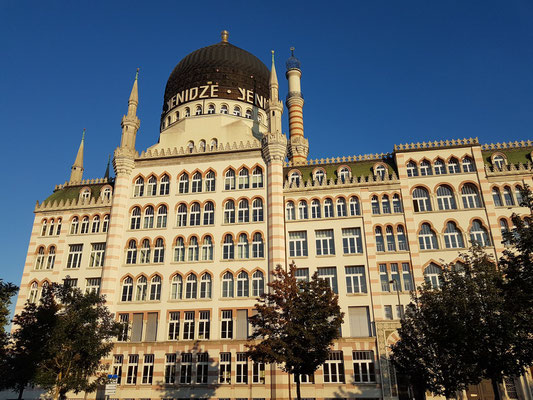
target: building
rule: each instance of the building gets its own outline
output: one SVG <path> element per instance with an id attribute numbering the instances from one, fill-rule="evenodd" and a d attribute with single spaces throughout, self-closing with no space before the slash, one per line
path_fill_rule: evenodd
<path id="1" fill-rule="evenodd" d="M 285 103 L 289 113 L 289 135 L 283 134 L 281 121 L 284 105 L 280 98 L 274 56 L 270 70 L 255 56 L 229 43 L 226 30 L 221 42 L 189 53 L 172 71 L 166 87 L 158 142 L 139 154 L 135 142 L 140 123 L 136 113 L 139 102 L 137 76 L 129 98 L 127 114 L 122 118 L 122 136 L 113 158 L 114 178 L 83 180 L 83 138 L 67 183 L 57 186 L 49 197 L 37 206 L 16 312 L 20 311 L 26 301 L 37 301 L 44 285 L 58 281 L 86 290 L 97 290 L 106 296 L 110 310 L 131 327 L 119 337 L 108 362 L 120 379 L 116 399 L 132 399 L 209 397 L 223 399 L 290 399 L 288 376 L 273 365 L 255 364 L 245 358 L 248 319 L 275 266 L 296 262 L 301 280 L 317 271 L 339 295 L 345 323 L 328 361 L 302 384 L 302 397 L 321 399 L 337 398 L 384 399 L 407 398 L 387 361 L 388 345 L 395 341 L 403 306 L 409 302 L 409 292 L 425 280 L 438 287 L 442 263 L 459 262 L 458 255 L 474 239 L 496 256 L 503 254 L 502 231 L 509 228 L 511 213 L 520 211 L 519 187 L 532 183 L 532 141 L 480 145 L 476 138 L 395 145 L 393 153 L 308 160 L 309 144 L 304 134 L 300 61 L 292 54 L 286 63 L 289 91 Z M 507 392 L 510 398 L 530 398 L 531 375 L 507 381 Z M 468 390 L 469 398 L 491 398 L 490 386 L 479 385 Z"/>

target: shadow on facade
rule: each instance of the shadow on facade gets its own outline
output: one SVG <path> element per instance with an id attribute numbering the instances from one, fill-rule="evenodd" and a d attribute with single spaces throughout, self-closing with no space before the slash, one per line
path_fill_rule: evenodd
<path id="1" fill-rule="evenodd" d="M 356 385 L 360 385 L 354 381 L 350 381 L 352 382 L 346 382 L 346 383 L 345 387 L 341 387 L 338 391 L 334 392 L 333 397 L 333 398 L 340 399 L 350 399 L 361 398 L 363 393 Z M 354 388 L 350 390 L 345 390 L 350 387 L 351 386 Z M 381 397 L 379 396 L 372 396 L 375 397 Z"/>

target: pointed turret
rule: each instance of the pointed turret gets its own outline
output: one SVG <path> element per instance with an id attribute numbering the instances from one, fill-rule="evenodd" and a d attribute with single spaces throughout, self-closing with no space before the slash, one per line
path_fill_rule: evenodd
<path id="1" fill-rule="evenodd" d="M 71 168 L 70 183 L 81 182 L 83 175 L 84 168 L 83 167 L 84 140 L 85 134 L 85 129 L 83 129 L 82 137 L 75 161 Z"/>
<path id="2" fill-rule="evenodd" d="M 122 136 L 120 148 L 131 152 L 135 152 L 135 145 L 136 133 L 140 126 L 140 121 L 136 114 L 138 103 L 138 80 L 139 70 L 138 68 L 128 102 L 128 112 L 122 119 L 121 125 L 122 127 Z"/>
<path id="3" fill-rule="evenodd" d="M 110 176 L 110 163 L 111 157 L 109 154 L 108 161 L 104 176 L 105 179 L 109 180 Z"/>
<path id="4" fill-rule="evenodd" d="M 269 83 L 270 97 L 267 104 L 267 110 L 269 118 L 270 126 L 270 133 L 281 133 L 281 119 L 283 112 L 283 103 L 279 99 L 279 87 L 275 65 L 274 52 L 272 49 L 272 64 Z"/>

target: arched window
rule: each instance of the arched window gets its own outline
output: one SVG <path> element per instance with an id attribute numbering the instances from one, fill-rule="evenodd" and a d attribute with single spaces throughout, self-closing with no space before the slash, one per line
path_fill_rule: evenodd
<path id="1" fill-rule="evenodd" d="M 188 247 L 188 261 L 194 262 L 195 261 L 199 261 L 199 246 L 198 239 L 196 236 L 192 236 L 189 240 Z"/>
<path id="2" fill-rule="evenodd" d="M 522 206 L 523 200 L 522 192 L 523 190 L 521 186 L 519 185 L 518 184 L 515 188 L 516 203 L 518 206 Z M 60 218 L 57 223 L 60 224 L 61 222 Z M 58 226 L 58 230 L 59 229 L 59 225 Z M 60 232 L 56 233 L 59 234 L 59 233 Z"/>
<path id="3" fill-rule="evenodd" d="M 228 224 L 229 223 L 235 223 L 235 204 L 233 200 L 228 200 L 224 205 L 224 223 Z"/>
<path id="4" fill-rule="evenodd" d="M 438 158 L 434 163 L 434 171 L 435 175 L 441 175 L 446 174 L 446 169 L 444 161 L 442 159 Z"/>
<path id="5" fill-rule="evenodd" d="M 262 188 L 263 186 L 263 171 L 261 167 L 257 166 L 253 169 L 252 174 L 252 188 Z"/>
<path id="6" fill-rule="evenodd" d="M 105 214 L 107 215 L 104 215 L 102 226 L 102 231 L 103 233 L 107 233 L 108 232 L 109 224 L 109 214 Z M 59 229 L 59 224 L 58 227 Z M 59 222 L 60 224 L 60 221 Z"/>
<path id="7" fill-rule="evenodd" d="M 255 258 L 264 258 L 264 248 L 263 239 L 261 233 L 256 233 L 253 235 L 252 250 L 252 257 Z"/>
<path id="8" fill-rule="evenodd" d="M 433 289 L 439 289 L 442 284 L 442 270 L 437 264 L 431 263 L 424 269 L 424 276 L 425 282 L 429 284 Z"/>
<path id="9" fill-rule="evenodd" d="M 459 173 L 461 172 L 459 162 L 455 157 L 452 157 L 448 162 L 448 170 L 450 174 Z"/>
<path id="10" fill-rule="evenodd" d="M 222 114 L 228 114 L 228 106 L 226 104 L 222 104 L 224 105 L 221 105 L 220 112 Z"/>
<path id="11" fill-rule="evenodd" d="M 232 298 L 234 295 L 234 284 L 233 275 L 228 271 L 223 275 L 222 280 L 222 297 L 225 298 Z"/>
<path id="12" fill-rule="evenodd" d="M 338 198 L 336 201 L 337 218 L 338 217 L 343 217 L 347 216 L 346 204 L 346 200 L 343 198 Z"/>
<path id="13" fill-rule="evenodd" d="M 326 175 L 324 171 L 321 169 L 319 169 L 315 171 L 313 178 L 319 185 L 322 185 Z"/>
<path id="14" fill-rule="evenodd" d="M 493 200 L 494 202 L 496 207 L 503 206 L 503 204 L 501 196 L 500 191 L 497 187 L 493 187 L 492 192 Z"/>
<path id="15" fill-rule="evenodd" d="M 515 204 L 512 191 L 510 187 L 509 186 L 505 186 L 503 189 L 503 195 L 505 202 L 506 206 L 514 206 Z"/>
<path id="16" fill-rule="evenodd" d="M 169 193 L 170 180 L 169 176 L 165 174 L 161 179 L 160 182 L 160 187 L 159 194 L 162 195 L 168 195 Z"/>
<path id="17" fill-rule="evenodd" d="M 167 224 L 167 208 L 165 205 L 161 205 L 158 209 L 157 214 L 157 220 L 156 227 L 159 228 L 166 228 Z"/>
<path id="18" fill-rule="evenodd" d="M 86 188 L 88 189 L 84 189 L 81 193 L 81 198 L 84 202 L 85 201 L 90 199 L 91 192 L 90 189 Z"/>
<path id="19" fill-rule="evenodd" d="M 249 279 L 248 274 L 244 271 L 242 271 L 238 274 L 237 279 L 237 297 L 248 297 L 249 295 Z"/>
<path id="20" fill-rule="evenodd" d="M 241 111 L 240 107 L 236 106 L 235 106 L 233 110 L 233 115 L 237 116 L 241 116 Z"/>
<path id="21" fill-rule="evenodd" d="M 203 241 L 202 248 L 202 260 L 205 261 L 212 261 L 213 259 L 213 241 L 211 236 L 207 235 L 205 237 Z"/>
<path id="22" fill-rule="evenodd" d="M 247 199 L 242 199 L 239 201 L 238 208 L 238 222 L 240 223 L 244 223 L 249 222 L 249 203 Z"/>
<path id="23" fill-rule="evenodd" d="M 385 176 L 387 172 L 386 168 L 383 165 L 379 164 L 374 169 L 374 175 L 376 178 L 385 179 Z"/>
<path id="24" fill-rule="evenodd" d="M 140 207 L 134 207 L 131 214 L 130 221 L 130 229 L 134 230 L 136 229 L 140 229 L 141 217 L 141 211 Z"/>
<path id="25" fill-rule="evenodd" d="M 437 189 L 436 193 L 437 195 L 437 201 L 439 210 L 446 210 L 457 209 L 457 206 L 454 194 L 452 188 L 447 185 L 440 185 Z"/>
<path id="26" fill-rule="evenodd" d="M 188 193 L 189 191 L 189 177 L 187 173 L 184 173 L 180 175 L 179 180 L 179 193 L 184 194 Z"/>
<path id="27" fill-rule="evenodd" d="M 504 157 L 500 155 L 496 155 L 492 157 L 492 162 L 495 167 L 501 170 L 504 166 L 506 163 L 506 161 Z"/>
<path id="28" fill-rule="evenodd" d="M 292 201 L 288 201 L 286 204 L 286 220 L 295 220 L 295 206 L 293 202 Z"/>
<path id="29" fill-rule="evenodd" d="M 249 177 L 249 173 L 247 169 L 246 168 L 242 168 L 239 172 L 239 177 L 238 188 L 241 189 L 248 189 L 249 187 L 249 181 L 250 181 Z"/>
<path id="30" fill-rule="evenodd" d="M 393 212 L 396 213 L 402 213 L 403 211 L 402 203 L 399 195 L 398 194 L 394 194 L 393 197 Z"/>
<path id="31" fill-rule="evenodd" d="M 201 192 L 202 190 L 202 176 L 199 172 L 194 173 L 192 179 L 191 192 L 194 193 Z"/>
<path id="32" fill-rule="evenodd" d="M 173 300 L 177 300 L 182 298 L 183 286 L 182 278 L 179 274 L 175 274 L 172 279 L 171 284 L 170 298 Z"/>
<path id="33" fill-rule="evenodd" d="M 215 112 L 215 108 L 214 104 L 209 104 L 208 107 L 208 112 L 206 113 L 210 114 L 214 114 Z"/>
<path id="34" fill-rule="evenodd" d="M 121 301 L 126 302 L 132 301 L 133 289 L 133 280 L 131 277 L 127 277 L 123 280 L 122 285 L 122 292 Z"/>
<path id="35" fill-rule="evenodd" d="M 152 175 L 152 176 L 149 177 L 147 184 L 147 195 L 149 196 L 153 196 L 157 195 L 157 181 L 156 177 Z"/>
<path id="36" fill-rule="evenodd" d="M 396 231 L 397 235 L 398 245 L 398 250 L 401 251 L 406 251 L 408 250 L 408 246 L 407 239 L 405 235 L 405 231 L 403 226 L 399 224 Z"/>
<path id="37" fill-rule="evenodd" d="M 462 159 L 463 171 L 466 172 L 475 172 L 475 166 L 473 161 L 471 157 L 467 156 L 466 156 Z"/>
<path id="38" fill-rule="evenodd" d="M 144 212 L 144 216 L 143 229 L 148 229 L 153 228 L 154 224 L 154 208 L 151 206 L 149 206 L 145 208 Z"/>
<path id="39" fill-rule="evenodd" d="M 36 303 L 38 295 L 38 286 L 37 282 L 33 282 L 30 287 L 30 289 L 28 295 L 28 301 L 31 303 Z"/>
<path id="40" fill-rule="evenodd" d="M 164 261 L 164 243 L 162 238 L 158 238 L 155 243 L 154 252 L 154 263 L 163 263 Z"/>
<path id="41" fill-rule="evenodd" d="M 419 212 L 432 211 L 431 203 L 429 193 L 425 188 L 421 187 L 417 187 L 413 192 L 413 204 L 415 212 Z"/>
<path id="42" fill-rule="evenodd" d="M 346 183 L 348 180 L 349 182 L 350 174 L 350 169 L 347 167 L 342 167 L 339 171 L 339 178 L 341 183 Z"/>
<path id="43" fill-rule="evenodd" d="M 306 201 L 302 200 L 301 200 L 298 205 L 298 219 L 308 219 L 308 205 Z"/>
<path id="44" fill-rule="evenodd" d="M 396 251 L 396 245 L 394 235 L 393 227 L 389 225 L 387 226 L 386 227 L 386 233 L 387 247 L 387 251 Z"/>
<path id="45" fill-rule="evenodd" d="M 418 171 L 417 164 L 413 161 L 409 161 L 406 167 L 408 177 L 414 177 L 418 176 Z"/>
<path id="46" fill-rule="evenodd" d="M 377 194 L 371 197 L 371 204 L 372 214 L 377 215 L 381 214 L 380 213 L 380 206 Z"/>
<path id="47" fill-rule="evenodd" d="M 49 269 L 53 269 L 55 263 L 56 249 L 53 245 L 49 249 L 48 253 L 46 269 L 51 270 Z"/>
<path id="48" fill-rule="evenodd" d="M 126 264 L 136 264 L 137 260 L 137 244 L 135 240 L 131 239 L 128 243 L 128 247 L 126 257 Z"/>
<path id="49" fill-rule="evenodd" d="M 186 285 L 185 298 L 188 299 L 193 299 L 197 298 L 197 279 L 196 275 L 192 274 L 189 274 L 186 279 Z"/>
<path id="50" fill-rule="evenodd" d="M 385 251 L 385 248 L 383 235 L 382 228 L 379 226 L 378 225 L 375 229 L 376 250 L 376 251 L 381 252 Z"/>
<path id="51" fill-rule="evenodd" d="M 246 259 L 249 258 L 249 245 L 247 236 L 243 233 L 242 232 L 239 236 L 238 243 L 238 258 L 242 259 Z"/>
<path id="52" fill-rule="evenodd" d="M 134 188 L 134 197 L 142 197 L 144 194 L 144 179 L 141 177 L 140 177 L 135 181 Z"/>
<path id="53" fill-rule="evenodd" d="M 61 232 L 62 220 L 61 218 L 58 218 L 56 231 L 56 235 L 60 235 Z M 102 231 L 105 232 L 107 232 L 107 229 L 106 229 Z M 104 218 L 104 224 L 105 222 L 105 216 Z M 517 194 L 517 198 L 518 200 L 518 196 Z M 108 217 L 107 214 L 106 216 Z"/>
<path id="54" fill-rule="evenodd" d="M 247 109 L 245 113 L 245 117 L 248 119 L 252 119 L 252 111 L 251 109 Z"/>
<path id="55" fill-rule="evenodd" d="M 235 190 L 235 171 L 232 169 L 230 169 L 226 172 L 225 177 L 225 190 Z"/>
<path id="56" fill-rule="evenodd" d="M 484 247 L 491 245 L 489 237 L 487 231 L 483 226 L 480 220 L 475 219 L 472 223 L 472 226 L 470 230 L 470 238 L 472 243 L 476 243 Z"/>
<path id="57" fill-rule="evenodd" d="M 183 227 L 187 225 L 187 207 L 184 203 L 180 203 L 177 209 L 177 226 L 179 227 Z"/>
<path id="58" fill-rule="evenodd" d="M 234 242 L 233 238 L 230 234 L 226 234 L 224 238 L 223 249 L 223 259 L 234 259 Z"/>
<path id="59" fill-rule="evenodd" d="M 39 270 L 43 269 L 44 265 L 45 254 L 45 250 L 43 246 L 42 246 L 38 248 L 35 265 L 35 269 L 38 270 Z"/>
<path id="60" fill-rule="evenodd" d="M 189 107 L 186 107 L 184 111 L 184 116 L 186 117 L 190 117 L 191 114 L 190 109 Z"/>
<path id="61" fill-rule="evenodd" d="M 261 222 L 264 220 L 263 211 L 263 204 L 262 199 L 258 198 L 257 198 L 253 200 L 252 205 L 252 218 L 253 222 Z"/>
<path id="62" fill-rule="evenodd" d="M 213 171 L 209 171 L 205 176 L 205 190 L 208 192 L 214 192 L 215 190 L 215 174 Z"/>
<path id="63" fill-rule="evenodd" d="M 141 264 L 145 264 L 150 263 L 150 258 L 151 252 L 150 243 L 148 239 L 144 239 L 141 246 L 140 253 L 140 262 Z"/>
<path id="64" fill-rule="evenodd" d="M 147 296 L 147 278 L 144 276 L 142 276 L 137 279 L 136 286 L 136 293 L 135 300 L 138 301 L 145 301 Z"/>
<path id="65" fill-rule="evenodd" d="M 327 218 L 333 218 L 334 216 L 333 206 L 333 202 L 330 198 L 326 198 L 324 201 L 324 217 Z"/>
<path id="66" fill-rule="evenodd" d="M 194 202 L 191 206 L 190 211 L 190 226 L 199 226 L 201 222 L 201 208 L 199 203 L 198 202 Z"/>
<path id="67" fill-rule="evenodd" d="M 468 183 L 463 186 L 461 191 L 462 199 L 464 208 L 481 208 L 481 200 L 478 191 L 477 187 L 472 184 Z"/>
<path id="68" fill-rule="evenodd" d="M 49 231 L 48 235 L 50 235 L 50 236 L 54 234 L 54 219 L 51 219 L 50 222 Z M 98 231 L 97 229 L 96 233 Z"/>
<path id="69" fill-rule="evenodd" d="M 180 117 L 180 115 L 179 111 L 176 111 L 175 114 L 175 120 L 178 121 L 179 121 Z"/>
<path id="70" fill-rule="evenodd" d="M 463 236 L 461 232 L 455 223 L 451 221 L 447 223 L 445 232 L 444 233 L 444 240 L 446 248 L 464 248 L 464 243 Z"/>
<path id="71" fill-rule="evenodd" d="M 296 172 L 292 172 L 289 178 L 291 187 L 297 187 L 300 185 L 301 177 L 300 173 L 295 171 Z"/>
<path id="72" fill-rule="evenodd" d="M 391 209 L 389 197 L 388 195 L 383 195 L 381 200 L 382 210 L 384 214 L 389 214 L 391 213 Z"/>
<path id="73" fill-rule="evenodd" d="M 206 225 L 213 225 L 214 223 L 214 206 L 213 202 L 209 201 L 205 203 L 203 213 L 203 224 Z"/>
<path id="74" fill-rule="evenodd" d="M 211 275 L 208 273 L 204 273 L 201 278 L 200 283 L 200 298 L 211 298 L 212 294 L 212 282 Z"/>
<path id="75" fill-rule="evenodd" d="M 420 175 L 423 176 L 428 176 L 433 175 L 433 173 L 430 162 L 426 160 L 422 160 L 420 164 Z"/>
<path id="76" fill-rule="evenodd" d="M 185 251 L 184 240 L 182 237 L 178 237 L 175 242 L 174 251 L 174 261 L 177 262 L 183 262 L 185 257 Z"/>
<path id="77" fill-rule="evenodd" d="M 435 233 L 431 228 L 431 226 L 427 223 L 423 223 L 420 230 L 419 235 L 419 244 L 421 250 L 429 250 L 438 249 L 438 244 L 437 237 Z"/>
<path id="78" fill-rule="evenodd" d="M 508 240 L 505 239 L 505 235 L 509 232 L 509 226 L 507 221 L 503 218 L 499 220 L 500 226 L 500 227 L 504 245 L 505 244 L 508 244 Z"/>
<path id="79" fill-rule="evenodd" d="M 161 282 L 161 278 L 159 275 L 155 275 L 151 280 L 150 289 L 150 300 L 152 301 L 156 301 L 161 299 L 161 288 L 162 284 Z"/>
<path id="80" fill-rule="evenodd" d="M 321 208 L 320 201 L 316 199 L 313 199 L 311 202 L 311 218 L 315 219 L 317 218 L 321 218 Z"/>
<path id="81" fill-rule="evenodd" d="M 349 201 L 350 211 L 350 215 L 352 216 L 356 216 L 361 215 L 361 211 L 359 198 L 355 196 L 351 196 Z"/>
<path id="82" fill-rule="evenodd" d="M 81 225 L 81 234 L 85 234 L 88 233 L 89 229 L 89 219 L 86 215 L 85 217 L 83 217 Z"/>
<path id="83" fill-rule="evenodd" d="M 70 230 L 70 234 L 76 234 L 78 233 L 78 229 L 79 221 L 78 217 L 74 217 L 72 220 Z"/>
<path id="84" fill-rule="evenodd" d="M 261 296 L 264 292 L 264 276 L 262 272 L 260 271 L 256 271 L 252 276 L 252 296 L 257 297 Z"/>
<path id="85" fill-rule="evenodd" d="M 199 106 L 196 106 L 195 114 L 196 116 L 201 115 L 202 115 L 202 107 L 198 105 Z"/>

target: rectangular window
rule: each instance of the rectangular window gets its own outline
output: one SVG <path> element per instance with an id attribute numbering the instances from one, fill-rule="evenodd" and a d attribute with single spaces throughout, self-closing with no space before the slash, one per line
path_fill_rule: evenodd
<path id="1" fill-rule="evenodd" d="M 158 312 L 149 312 L 148 314 L 147 312 L 146 326 L 146 330 L 145 341 L 156 341 L 157 339 Z"/>
<path id="2" fill-rule="evenodd" d="M 353 358 L 354 380 L 357 383 L 375 382 L 375 376 L 374 355 L 373 351 L 353 351 Z"/>
<path id="3" fill-rule="evenodd" d="M 334 238 L 333 230 L 315 230 L 316 242 L 316 249 L 317 255 L 335 255 Z"/>
<path id="4" fill-rule="evenodd" d="M 237 310 L 236 321 L 236 333 L 235 338 L 238 339 L 244 339 L 244 340 L 248 339 L 248 310 L 244 309 L 242 310 Z"/>
<path id="5" fill-rule="evenodd" d="M 252 368 L 252 381 L 253 383 L 257 383 L 264 384 L 265 382 L 265 365 L 264 363 L 260 363 L 254 362 Z"/>
<path id="6" fill-rule="evenodd" d="M 78 279 L 76 278 L 66 278 L 68 279 L 63 279 L 63 285 L 67 287 L 75 288 L 77 287 Z"/>
<path id="7" fill-rule="evenodd" d="M 345 266 L 347 293 L 365 293 L 367 292 L 365 272 L 365 266 Z"/>
<path id="8" fill-rule="evenodd" d="M 233 327 L 232 310 L 222 310 L 221 329 L 221 338 L 224 339 L 232 339 L 233 337 Z"/>
<path id="9" fill-rule="evenodd" d="M 92 246 L 90 256 L 90 260 L 89 267 L 101 267 L 104 265 L 105 249 L 105 243 L 92 243 L 91 246 Z"/>
<path id="10" fill-rule="evenodd" d="M 324 267 L 322 268 L 318 268 L 318 276 L 323 279 L 325 279 L 328 283 L 333 292 L 337 294 L 338 292 L 337 280 L 336 267 Z"/>
<path id="11" fill-rule="evenodd" d="M 402 277 L 405 291 L 410 291 L 414 290 L 414 285 L 413 283 L 412 276 L 409 263 L 402 263 Z"/>
<path id="12" fill-rule="evenodd" d="M 171 340 L 178 340 L 179 338 L 180 324 L 179 319 L 180 321 L 180 313 L 178 312 L 170 312 L 169 315 L 169 324 L 168 339 Z"/>
<path id="13" fill-rule="evenodd" d="M 192 353 L 183 353 L 181 354 L 180 377 L 180 383 L 183 384 L 191 384 L 192 374 Z"/>
<path id="14" fill-rule="evenodd" d="M 117 384 L 120 385 L 121 383 L 122 371 L 123 359 L 123 355 L 114 355 L 113 358 L 113 374 L 118 376 L 117 377 Z"/>
<path id="15" fill-rule="evenodd" d="M 397 263 L 391 263 L 390 266 L 390 275 L 391 281 L 395 282 L 392 285 L 392 287 L 395 291 L 398 290 L 402 290 L 400 278 L 400 275 Z"/>
<path id="16" fill-rule="evenodd" d="M 210 311 L 200 311 L 199 314 L 199 322 L 198 339 L 209 339 L 210 337 Z"/>
<path id="17" fill-rule="evenodd" d="M 186 340 L 193 340 L 194 338 L 194 327 L 195 323 L 194 322 L 195 312 L 193 311 L 188 311 L 184 313 L 184 318 L 183 339 Z"/>
<path id="18" fill-rule="evenodd" d="M 231 353 L 227 352 L 223 353 L 220 353 L 219 374 L 219 383 L 227 383 L 227 384 L 231 383 Z"/>
<path id="19" fill-rule="evenodd" d="M 307 231 L 300 231 L 298 232 L 289 232 L 289 257 L 297 257 L 308 256 L 307 239 Z"/>
<path id="20" fill-rule="evenodd" d="M 208 382 L 208 368 L 209 356 L 207 352 L 203 353 L 197 353 L 197 358 L 196 383 L 201 384 L 207 384 Z"/>
<path id="21" fill-rule="evenodd" d="M 348 307 L 348 314 L 350 326 L 350 333 L 351 337 L 367 337 L 371 336 L 370 324 L 369 313 L 368 307 L 364 306 L 362 307 Z"/>
<path id="22" fill-rule="evenodd" d="M 142 384 L 152 384 L 153 377 L 154 361 L 154 355 L 152 354 L 145 354 L 144 357 L 143 367 Z"/>
<path id="23" fill-rule="evenodd" d="M 342 229 L 343 243 L 343 250 L 344 254 L 354 254 L 363 252 L 362 248 L 362 244 L 361 229 L 359 228 L 348 228 L 346 229 Z"/>
<path id="24" fill-rule="evenodd" d="M 67 266 L 65 267 L 69 269 L 80 268 L 82 255 L 83 245 L 84 244 L 76 244 L 72 245 L 69 245 L 69 253 L 67 261 Z"/>
<path id="25" fill-rule="evenodd" d="M 323 366 L 324 370 L 324 383 L 344 383 L 345 378 L 344 375 L 344 370 L 343 351 L 331 351 L 328 357 Z"/>
<path id="26" fill-rule="evenodd" d="M 135 342 L 139 342 L 142 340 L 143 324 L 143 313 L 134 313 L 133 315 L 132 326 L 132 330 L 131 341 Z"/>
<path id="27" fill-rule="evenodd" d="M 119 334 L 118 333 L 117 341 L 122 342 L 124 342 L 128 340 L 129 323 L 129 314 L 119 314 L 119 318 L 118 319 L 121 324 L 122 324 L 122 328 Z"/>
<path id="28" fill-rule="evenodd" d="M 241 383 L 245 384 L 248 383 L 248 361 L 247 354 L 245 353 L 237 353 L 236 358 L 237 363 L 236 364 L 236 383 Z"/>
<path id="29" fill-rule="evenodd" d="M 379 264 L 380 279 L 382 292 L 390 292 L 390 282 L 388 273 L 387 266 L 386 264 Z"/>
<path id="30" fill-rule="evenodd" d="M 101 282 L 101 278 L 87 278 L 86 281 L 86 288 L 85 286 L 86 293 L 93 292 L 97 294 L 99 294 L 100 286 Z"/>
<path id="31" fill-rule="evenodd" d="M 384 315 L 385 319 L 390 320 L 394 319 L 393 318 L 393 315 L 392 306 L 390 305 L 384 305 Z"/>
<path id="32" fill-rule="evenodd" d="M 177 357 L 175 353 L 171 354 L 166 354 L 165 357 L 165 383 L 167 384 L 171 384 L 175 383 L 176 371 L 176 363 Z"/>
<path id="33" fill-rule="evenodd" d="M 139 356 L 136 354 L 132 354 L 128 356 L 128 367 L 126 380 L 126 384 L 131 384 L 133 385 L 137 383 L 137 379 L 138 365 Z"/>
<path id="34" fill-rule="evenodd" d="M 301 281 L 308 282 L 309 280 L 309 269 L 307 268 L 298 268 L 296 271 L 296 277 L 297 281 Z"/>

